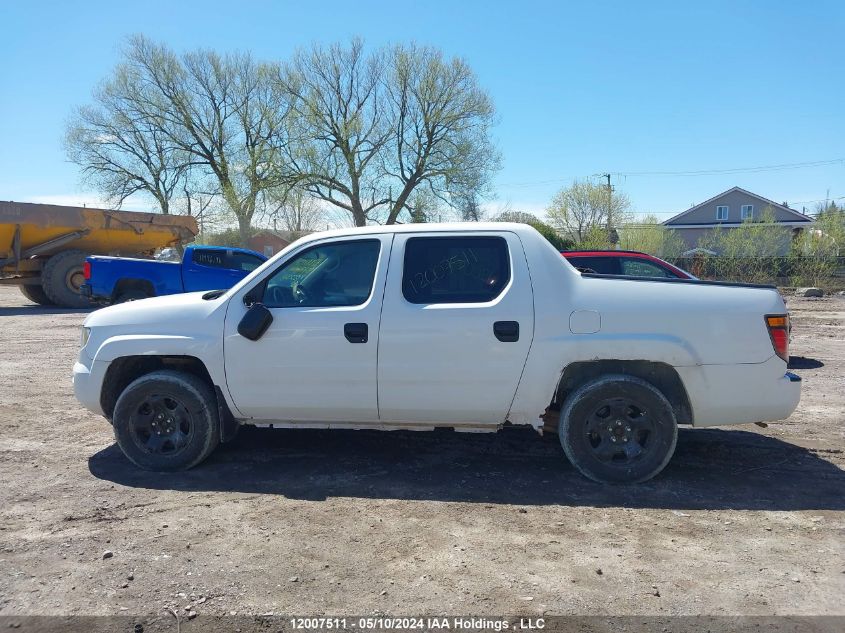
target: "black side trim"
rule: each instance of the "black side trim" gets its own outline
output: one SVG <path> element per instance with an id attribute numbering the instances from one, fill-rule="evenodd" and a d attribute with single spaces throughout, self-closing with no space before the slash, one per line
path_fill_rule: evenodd
<path id="1" fill-rule="evenodd" d="M 227 404 L 220 387 L 216 385 L 214 387 L 217 401 L 218 415 L 220 422 L 220 441 L 223 443 L 230 441 L 236 436 L 240 425 L 233 415 Z"/>
<path id="2" fill-rule="evenodd" d="M 669 278 L 634 276 L 602 274 L 582 272 L 582 277 L 590 278 L 609 279 L 615 279 L 633 281 L 640 281 L 677 284 L 686 284 L 716 286 L 737 287 L 778 290 L 775 286 L 764 284 L 756 284 L 737 282 L 731 282 L 707 280 L 684 279 L 678 278 Z"/>

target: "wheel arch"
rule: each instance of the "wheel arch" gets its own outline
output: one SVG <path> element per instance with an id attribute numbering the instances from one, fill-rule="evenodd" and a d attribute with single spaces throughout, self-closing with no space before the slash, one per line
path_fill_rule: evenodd
<path id="1" fill-rule="evenodd" d="M 100 396 L 100 404 L 106 417 L 111 419 L 117 399 L 131 382 L 147 374 L 163 369 L 171 369 L 191 374 L 196 376 L 208 384 L 210 388 L 214 389 L 214 383 L 205 365 L 199 358 L 192 356 L 164 355 L 157 356 L 140 355 L 119 357 L 113 360 L 106 371 L 102 384 Z"/>
<path id="2" fill-rule="evenodd" d="M 544 417 L 545 421 L 544 432 L 556 430 L 560 410 L 567 397 L 585 383 L 604 375 L 617 374 L 637 377 L 649 383 L 659 390 L 671 404 L 678 424 L 693 424 L 693 413 L 689 397 L 682 380 L 676 369 L 667 363 L 643 360 L 595 359 L 595 360 L 573 362 L 566 366 L 562 372 L 549 407 Z"/>
<path id="3" fill-rule="evenodd" d="M 144 292 L 148 297 L 152 297 L 156 296 L 155 287 L 149 280 L 132 278 L 121 278 L 116 282 L 112 291 L 111 299 L 114 301 L 122 294 L 131 290 L 139 290 Z"/>

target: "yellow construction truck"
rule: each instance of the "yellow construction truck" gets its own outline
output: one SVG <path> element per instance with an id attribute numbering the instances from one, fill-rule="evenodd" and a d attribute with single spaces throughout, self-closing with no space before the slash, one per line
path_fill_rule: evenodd
<path id="1" fill-rule="evenodd" d="M 193 240 L 197 233 L 197 222 L 191 217 L 76 207 L 0 201 L 0 285 L 18 285 L 25 297 L 38 304 L 65 307 L 84 307 L 89 305 L 88 299 L 80 294 L 79 288 L 84 282 L 83 269 L 86 257 L 90 255 L 150 256 L 159 248 L 182 245 Z"/>

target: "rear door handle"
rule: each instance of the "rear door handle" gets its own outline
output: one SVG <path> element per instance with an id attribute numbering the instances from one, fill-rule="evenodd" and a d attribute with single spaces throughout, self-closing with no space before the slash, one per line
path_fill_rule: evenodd
<path id="1" fill-rule="evenodd" d="M 498 321 L 493 324 L 494 334 L 499 341 L 504 342 L 517 342 L 519 339 L 519 323 L 515 321 Z"/>
<path id="2" fill-rule="evenodd" d="M 344 326 L 344 334 L 347 340 L 351 343 L 366 343 L 368 340 L 368 323 L 346 323 Z"/>

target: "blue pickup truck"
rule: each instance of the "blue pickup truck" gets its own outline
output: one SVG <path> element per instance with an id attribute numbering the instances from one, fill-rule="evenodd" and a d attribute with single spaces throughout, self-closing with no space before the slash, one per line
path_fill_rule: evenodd
<path id="1" fill-rule="evenodd" d="M 80 289 L 81 293 L 97 303 L 110 304 L 169 294 L 229 288 L 266 261 L 266 257 L 256 252 L 244 249 L 212 246 L 191 245 L 186 248 L 181 262 L 101 256 L 91 256 L 86 259 L 83 268 L 85 282 Z"/>

